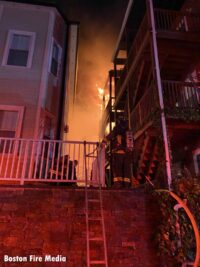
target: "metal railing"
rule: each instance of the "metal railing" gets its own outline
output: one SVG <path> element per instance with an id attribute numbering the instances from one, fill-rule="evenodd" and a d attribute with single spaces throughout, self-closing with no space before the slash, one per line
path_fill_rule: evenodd
<path id="1" fill-rule="evenodd" d="M 155 17 L 156 29 L 159 31 L 166 31 L 185 32 L 199 32 L 200 30 L 200 15 L 196 14 L 192 14 L 187 12 L 175 11 L 173 10 L 155 9 Z"/>
<path id="2" fill-rule="evenodd" d="M 100 154 L 101 149 L 98 143 L 92 142 L 65 141 L 55 140 L 41 140 L 27 139 L 5 138 L 0 138 L 0 180 L 9 181 L 19 181 L 21 185 L 25 182 L 57 182 L 61 183 L 65 182 L 70 183 L 77 183 L 85 186 L 86 178 L 87 178 L 89 184 L 97 183 L 98 179 L 92 179 L 92 173 L 93 163 L 101 153 Z M 88 157 L 87 155 L 93 152 L 93 157 Z M 105 168 L 102 164 L 100 168 Z"/>
<path id="3" fill-rule="evenodd" d="M 165 105 L 168 108 L 200 108 L 200 83 L 187 82 L 169 81 L 162 81 L 163 93 Z"/>

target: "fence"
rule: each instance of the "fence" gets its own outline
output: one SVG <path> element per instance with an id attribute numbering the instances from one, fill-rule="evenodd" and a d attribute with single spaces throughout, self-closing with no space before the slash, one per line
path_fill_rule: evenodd
<path id="1" fill-rule="evenodd" d="M 53 140 L 16 139 L 14 138 L 0 138 L 0 180 L 11 181 L 19 181 L 22 185 L 25 182 L 45 182 L 74 183 L 76 182 L 81 185 L 90 184 L 95 184 L 99 183 L 99 177 L 93 175 L 93 180 L 92 178 L 92 169 L 94 165 L 93 162 L 98 159 L 99 164 L 96 166 L 102 170 L 96 174 L 101 173 L 101 180 L 104 180 L 102 178 L 104 167 L 99 160 L 99 154 L 102 159 L 102 153 L 104 153 L 101 149 L 98 143 L 90 142 L 67 141 Z M 94 180 L 95 176 L 97 180 Z"/>

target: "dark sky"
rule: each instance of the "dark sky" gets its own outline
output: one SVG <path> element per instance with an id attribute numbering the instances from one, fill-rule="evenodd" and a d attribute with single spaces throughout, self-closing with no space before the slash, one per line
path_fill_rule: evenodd
<path id="1" fill-rule="evenodd" d="M 80 21 L 79 50 L 77 94 L 77 98 L 74 115 L 74 120 L 72 125 L 69 125 L 69 139 L 77 139 L 98 141 L 98 137 L 100 113 L 100 109 L 99 105 L 101 101 L 98 96 L 98 92 L 97 87 L 104 87 L 108 72 L 112 66 L 111 61 L 112 56 L 123 19 L 128 1 L 129 0 L 65 0 L 64 2 L 66 14 L 70 20 Z"/>

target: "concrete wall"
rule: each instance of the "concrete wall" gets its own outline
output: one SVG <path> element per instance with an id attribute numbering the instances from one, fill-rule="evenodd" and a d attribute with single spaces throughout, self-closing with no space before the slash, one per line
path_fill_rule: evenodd
<path id="1" fill-rule="evenodd" d="M 86 234 L 85 211 L 85 196 L 84 189 L 68 189 L 65 187 L 56 187 L 50 186 L 45 188 L 26 188 L 0 187 L 0 235 L 1 239 L 0 244 L 0 263 L 3 267 L 3 255 L 20 256 L 36 255 L 41 256 L 49 254 L 53 256 L 60 255 L 67 257 L 67 263 L 47 263 L 43 262 L 39 263 L 9 263 L 8 267 L 22 266 L 59 267 L 63 266 L 72 267 L 86 267 Z M 156 211 L 153 207 L 152 203 L 142 190 L 103 190 L 103 201 L 108 251 L 108 267 L 159 267 L 164 266 L 156 256 L 156 253 L 152 239 L 156 222 L 155 215 Z M 91 255 L 93 259 L 98 259 L 101 253 L 101 249 L 96 244 L 91 251 Z M 93 224 L 91 230 L 91 235 L 98 235 L 99 230 L 97 225 Z M 91 207 L 90 211 L 93 216 L 98 213 L 99 209 Z M 98 191 L 94 189 L 89 191 L 90 196 Z"/>

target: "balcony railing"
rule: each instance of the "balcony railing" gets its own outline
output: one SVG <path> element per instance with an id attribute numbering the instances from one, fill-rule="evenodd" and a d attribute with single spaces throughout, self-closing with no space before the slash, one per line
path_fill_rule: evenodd
<path id="1" fill-rule="evenodd" d="M 200 30 L 200 15 L 196 14 L 192 14 L 185 12 L 171 10 L 155 9 L 155 17 L 156 27 L 157 31 L 170 31 L 181 32 L 179 31 L 186 32 L 199 32 Z"/>
<path id="2" fill-rule="evenodd" d="M 165 107 L 169 109 L 174 108 L 190 108 L 188 109 L 195 108 L 200 108 L 200 83 L 186 82 L 165 81 L 162 81 L 163 93 Z"/>
<path id="3" fill-rule="evenodd" d="M 190 33 L 200 32 L 200 15 L 196 14 L 192 14 L 185 12 L 171 10 L 159 9 L 155 9 L 154 12 L 155 16 L 156 30 L 159 31 L 183 32 L 192 32 Z M 146 13 L 136 35 L 131 48 L 128 54 L 127 60 L 116 86 L 116 100 L 121 90 L 128 75 L 129 70 L 133 63 L 136 62 L 139 55 L 146 36 L 149 31 L 147 15 Z"/>
<path id="4" fill-rule="evenodd" d="M 163 96 L 164 100 L 164 105 L 168 115 L 169 113 L 172 114 L 179 109 L 184 110 L 184 112 L 193 109 L 200 109 L 200 83 L 187 82 L 171 81 L 162 81 Z M 145 93 L 134 109 L 131 116 L 132 125 L 134 132 L 138 131 L 143 125 L 149 121 L 149 119 L 152 115 L 159 107 L 158 103 L 158 99 L 155 86 L 151 86 Z"/>
<path id="5" fill-rule="evenodd" d="M 131 115 L 131 118 L 133 130 L 135 132 L 140 129 L 149 118 L 153 112 L 157 109 L 158 105 L 157 96 L 156 91 L 154 86 L 151 86 L 145 93 L 134 109 Z"/>
<path id="6" fill-rule="evenodd" d="M 98 144 L 93 142 L 80 142 L 68 141 L 46 140 L 19 139 L 11 138 L 0 138 L 0 181 L 17 181 L 23 184 L 26 182 L 41 182 L 50 183 L 54 182 L 65 183 L 77 183 L 83 185 L 89 184 L 98 185 L 100 180 L 104 187 L 104 165 L 103 167 L 104 152 L 103 148 L 100 148 Z"/>

